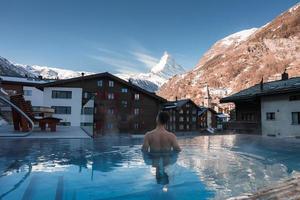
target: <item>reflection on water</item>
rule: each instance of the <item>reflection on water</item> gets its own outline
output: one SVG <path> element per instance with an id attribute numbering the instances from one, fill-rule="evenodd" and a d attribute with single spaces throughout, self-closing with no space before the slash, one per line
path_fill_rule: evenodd
<path id="1" fill-rule="evenodd" d="M 156 179 L 158 184 L 165 185 L 169 184 L 169 176 L 166 172 L 166 168 L 171 165 L 176 163 L 178 157 L 178 153 L 169 153 L 171 154 L 165 153 L 143 153 L 143 157 L 144 161 L 147 165 L 150 165 L 155 168 L 155 173 Z"/>
<path id="2" fill-rule="evenodd" d="M 296 141 L 241 135 L 235 136 L 204 136 L 184 138 L 180 138 L 179 142 L 183 150 L 180 154 L 168 156 L 153 156 L 145 155 L 140 151 L 142 140 L 125 137 L 105 137 L 94 140 L 87 139 L 61 140 L 56 139 L 30 140 L 15 139 L 0 140 L 0 199 L 53 199 L 59 196 L 63 199 L 212 199 L 223 199 L 227 197 L 238 195 L 245 192 L 251 192 L 284 178 L 288 177 L 295 171 L 300 171 L 300 142 Z"/>

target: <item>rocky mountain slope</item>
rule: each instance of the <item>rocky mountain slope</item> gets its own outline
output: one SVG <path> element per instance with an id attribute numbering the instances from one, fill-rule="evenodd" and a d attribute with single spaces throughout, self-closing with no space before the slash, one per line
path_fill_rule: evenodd
<path id="1" fill-rule="evenodd" d="M 218 103 L 220 98 L 229 94 L 236 92 L 260 82 L 262 78 L 266 81 L 274 80 L 279 78 L 281 73 L 286 69 L 290 76 L 300 76 L 300 4 L 296 5 L 280 15 L 271 22 L 257 29 L 256 28 L 239 32 L 229 36 L 215 43 L 203 56 L 196 65 L 194 69 L 184 74 L 175 76 L 160 88 L 158 94 L 168 99 L 172 100 L 176 98 L 191 98 L 197 103 L 201 105 L 203 101 L 204 91 L 204 85 L 209 84 L 210 92 L 213 98 L 213 102 Z"/>

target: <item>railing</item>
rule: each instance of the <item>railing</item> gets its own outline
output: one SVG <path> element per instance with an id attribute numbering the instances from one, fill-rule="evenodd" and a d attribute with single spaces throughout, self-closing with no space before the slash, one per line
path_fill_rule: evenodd
<path id="1" fill-rule="evenodd" d="M 224 122 L 223 125 L 224 130 L 232 130 L 243 133 L 252 133 L 261 134 L 261 127 L 260 122 L 242 121 L 230 121 L 228 122 Z"/>
<path id="2" fill-rule="evenodd" d="M 20 134 L 13 134 L 9 135 L 5 134 L 4 135 L 0 134 L 0 137 L 22 137 L 30 135 L 34 128 L 34 123 L 29 116 L 25 113 L 17 106 L 11 102 L 8 98 L 8 94 L 1 88 L 0 89 L 0 101 L 1 101 L 9 105 L 10 106 L 23 116 L 30 124 L 31 130 L 30 128 L 29 132 Z"/>

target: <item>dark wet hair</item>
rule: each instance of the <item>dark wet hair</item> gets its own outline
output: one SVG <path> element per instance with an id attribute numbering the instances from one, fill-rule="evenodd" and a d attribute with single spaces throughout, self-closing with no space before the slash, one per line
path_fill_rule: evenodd
<path id="1" fill-rule="evenodd" d="M 168 113 L 163 111 L 161 111 L 160 113 L 159 111 L 158 118 L 158 122 L 163 125 L 167 124 L 168 120 L 169 122 L 169 118 L 170 118 Z"/>

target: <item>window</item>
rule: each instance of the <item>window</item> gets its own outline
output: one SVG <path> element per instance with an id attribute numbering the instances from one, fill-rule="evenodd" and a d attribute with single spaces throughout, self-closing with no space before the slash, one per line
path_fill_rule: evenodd
<path id="1" fill-rule="evenodd" d="M 196 114 L 197 112 L 196 108 L 195 110 L 194 108 L 192 111 L 192 114 Z"/>
<path id="2" fill-rule="evenodd" d="M 122 88 L 121 91 L 123 93 L 127 93 L 128 91 L 128 89 L 126 88 Z"/>
<path id="3" fill-rule="evenodd" d="M 135 94 L 134 97 L 135 100 L 139 100 L 140 99 L 140 95 L 139 94 Z"/>
<path id="4" fill-rule="evenodd" d="M 114 81 L 109 81 L 109 87 L 114 87 Z"/>
<path id="5" fill-rule="evenodd" d="M 24 95 L 25 96 L 32 96 L 32 90 L 25 90 L 23 91 Z"/>
<path id="6" fill-rule="evenodd" d="M 189 130 L 190 128 L 190 126 L 188 125 L 186 125 L 186 129 Z"/>
<path id="7" fill-rule="evenodd" d="M 55 114 L 71 114 L 71 107 L 69 106 L 52 106 L 53 110 L 54 108 Z"/>
<path id="8" fill-rule="evenodd" d="M 296 95 L 294 95 L 289 97 L 290 102 L 291 101 L 295 101 L 300 100 L 300 94 Z"/>
<path id="9" fill-rule="evenodd" d="M 299 125 L 300 123 L 300 112 L 292 112 L 292 124 L 295 125 Z"/>
<path id="10" fill-rule="evenodd" d="M 189 108 L 190 106 L 189 102 L 188 104 L 187 102 L 186 107 Z"/>
<path id="11" fill-rule="evenodd" d="M 103 81 L 102 80 L 98 80 L 97 82 L 97 86 L 100 87 L 104 86 L 103 85 Z"/>
<path id="12" fill-rule="evenodd" d="M 182 109 L 178 112 L 181 114 L 183 114 L 183 110 Z"/>
<path id="13" fill-rule="evenodd" d="M 188 110 L 185 112 L 188 114 L 191 112 Z"/>
<path id="14" fill-rule="evenodd" d="M 59 125 L 64 126 L 71 126 L 71 122 L 60 122 Z"/>
<path id="15" fill-rule="evenodd" d="M 187 116 L 186 121 L 189 122 L 190 118 L 188 117 Z"/>
<path id="16" fill-rule="evenodd" d="M 113 108 L 109 108 L 108 110 L 108 114 L 112 114 L 110 115 L 114 114 L 114 109 Z"/>
<path id="17" fill-rule="evenodd" d="M 134 114 L 137 115 L 139 115 L 140 109 L 139 108 L 135 108 L 134 110 Z"/>
<path id="18" fill-rule="evenodd" d="M 242 113 L 241 115 L 242 121 L 253 121 L 254 119 L 254 114 L 252 113 Z"/>
<path id="19" fill-rule="evenodd" d="M 87 115 L 93 115 L 94 111 L 94 108 L 90 107 L 83 107 L 83 109 L 82 114 Z"/>
<path id="20" fill-rule="evenodd" d="M 61 91 L 53 90 L 52 93 L 52 98 L 55 99 L 71 99 L 72 97 L 72 91 Z"/>
<path id="21" fill-rule="evenodd" d="M 196 122 L 196 120 L 197 122 L 196 117 L 192 117 L 192 122 Z"/>
<path id="22" fill-rule="evenodd" d="M 108 123 L 107 125 L 107 129 L 113 129 L 113 124 L 112 123 Z"/>
<path id="23" fill-rule="evenodd" d="M 135 129 L 139 129 L 139 124 L 137 123 L 135 123 L 134 126 Z"/>
<path id="24" fill-rule="evenodd" d="M 184 118 L 183 117 L 179 117 L 179 121 L 182 122 L 184 121 Z"/>
<path id="25" fill-rule="evenodd" d="M 92 92 L 84 92 L 84 95 L 83 95 L 85 99 L 91 99 L 96 95 Z"/>
<path id="26" fill-rule="evenodd" d="M 124 100 L 120 102 L 122 103 L 121 104 L 123 108 L 127 108 L 128 102 Z"/>
<path id="27" fill-rule="evenodd" d="M 179 126 L 179 130 L 184 130 L 184 125 L 180 124 Z"/>
<path id="28" fill-rule="evenodd" d="M 266 115 L 266 120 L 275 120 L 275 112 L 267 112 Z"/>
<path id="29" fill-rule="evenodd" d="M 113 100 L 114 98 L 114 93 L 108 93 L 108 98 L 109 100 Z"/>

